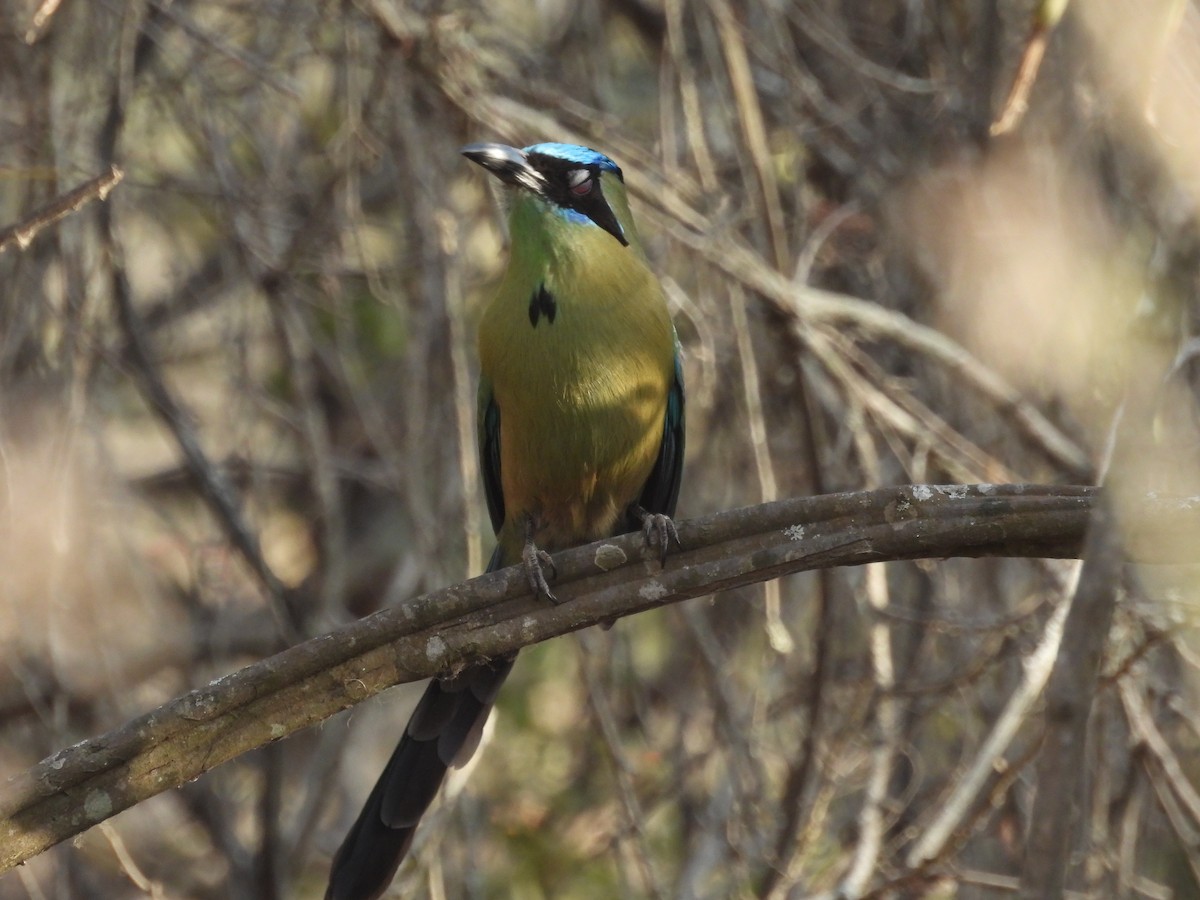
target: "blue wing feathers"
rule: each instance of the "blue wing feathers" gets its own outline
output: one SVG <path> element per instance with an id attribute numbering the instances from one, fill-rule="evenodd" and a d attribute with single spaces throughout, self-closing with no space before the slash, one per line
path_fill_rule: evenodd
<path id="1" fill-rule="evenodd" d="M 500 411 L 492 394 L 490 382 L 486 379 L 480 378 L 477 415 L 477 436 L 484 489 L 493 532 L 498 533 L 504 521 L 505 512 L 501 481 L 500 430 Z M 500 560 L 494 559 L 488 571 Z"/>
<path id="2" fill-rule="evenodd" d="M 680 350 L 677 343 L 674 361 L 674 380 L 669 393 L 663 428 L 663 435 L 657 459 L 639 499 L 639 506 L 650 512 L 674 516 L 681 481 L 685 444 L 685 394 Z"/>

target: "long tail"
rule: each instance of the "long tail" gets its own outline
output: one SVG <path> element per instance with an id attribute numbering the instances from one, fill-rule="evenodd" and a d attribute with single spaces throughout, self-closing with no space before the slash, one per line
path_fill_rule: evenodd
<path id="1" fill-rule="evenodd" d="M 485 723 L 498 692 L 513 663 L 514 657 L 468 668 L 454 678 L 432 681 L 412 714 L 404 734 L 356 820 L 334 858 L 325 900 L 372 900 L 384 893 L 410 846 L 419 821 L 437 793 L 448 769 L 464 766 L 477 748 Z"/>

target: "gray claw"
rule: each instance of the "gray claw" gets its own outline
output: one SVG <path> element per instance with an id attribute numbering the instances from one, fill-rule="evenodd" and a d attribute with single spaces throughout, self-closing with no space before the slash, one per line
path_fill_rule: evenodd
<path id="1" fill-rule="evenodd" d="M 531 539 L 526 541 L 522 553 L 522 561 L 531 590 L 537 595 L 541 596 L 553 603 L 558 603 L 556 596 L 552 593 L 545 575 L 545 569 L 549 569 L 552 577 L 557 577 L 557 569 L 549 553 L 538 548 Z"/>
<path id="2" fill-rule="evenodd" d="M 677 529 L 674 522 L 669 516 L 659 513 L 650 513 L 638 506 L 634 512 L 641 519 L 643 537 L 647 546 L 659 546 L 660 564 L 665 567 L 666 558 L 672 538 L 676 545 L 681 545 Z"/>

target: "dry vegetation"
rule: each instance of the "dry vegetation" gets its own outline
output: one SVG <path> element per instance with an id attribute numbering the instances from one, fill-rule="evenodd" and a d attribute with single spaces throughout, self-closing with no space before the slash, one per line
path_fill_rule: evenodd
<path id="1" fill-rule="evenodd" d="M 689 449 L 680 518 L 782 497 L 918 482 L 1108 483 L 1117 512 L 1146 493 L 1200 495 L 1196 412 L 1200 271 L 1200 10 L 1192 0 L 1077 2 L 1054 28 L 1025 0 L 753 2 L 624 0 L 603 4 L 386 0 L 309 4 L 149 0 L 145 3 L 7 1 L 0 12 L 0 229 L 0 281 L 0 773 L 7 775 L 282 647 L 480 571 L 489 543 L 474 455 L 474 321 L 504 258 L 484 178 L 455 152 L 467 140 L 571 140 L 605 149 L 623 165 L 650 253 L 666 284 L 687 355 Z M 1101 528 L 1060 648 L 1074 577 L 1071 564 L 1009 559 L 900 562 L 801 575 L 643 614 L 527 650 L 502 697 L 490 747 L 429 819 L 395 896 L 470 897 L 986 897 L 1046 889 L 1054 837 L 1069 842 L 1068 885 L 1091 896 L 1186 897 L 1200 894 L 1200 710 L 1193 565 L 1119 568 L 1113 529 Z M 401 688 L 126 812 L 0 878 L 0 897 L 318 898 L 330 856 L 399 734 L 416 689 Z M 1028 113 L 993 129 L 1030 47 Z M 1086 748 L 1069 738 L 1094 694 Z M 1053 802 L 1076 827 L 1044 835 Z M 37 213 L 94 177 L 104 181 Z M 1058 656 L 1047 705 L 1040 683 Z"/>

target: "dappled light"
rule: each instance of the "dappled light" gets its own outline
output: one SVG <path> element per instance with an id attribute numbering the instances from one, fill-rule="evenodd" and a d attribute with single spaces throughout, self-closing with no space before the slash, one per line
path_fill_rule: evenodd
<path id="1" fill-rule="evenodd" d="M 67 755 L 22 773 L 83 739 L 117 731 L 131 760 L 166 729 L 185 751 L 128 774 L 140 802 L 86 832 L 52 829 L 27 864 L 0 875 L 0 897 L 320 898 L 334 853 L 407 721 L 420 687 L 382 689 L 495 640 L 547 640 L 521 652 L 475 757 L 434 802 L 388 897 L 981 897 L 1016 891 L 1162 898 L 1200 895 L 1198 564 L 1200 469 L 1200 12 L 1195 1 L 1048 3 L 494 2 L 375 0 L 345 4 L 146 3 L 19 4 L 0 30 L 0 655 L 0 776 L 15 778 L 3 800 L 54 792 L 55 761 L 75 776 L 87 765 Z M 486 178 L 457 152 L 472 141 L 580 143 L 606 152 L 622 167 L 642 248 L 663 286 L 683 349 L 688 449 L 676 517 L 685 540 L 665 561 L 614 544 L 585 563 L 633 604 L 618 608 L 576 560 L 556 581 L 589 624 L 621 616 L 612 628 L 573 631 L 571 602 L 518 616 L 517 586 L 484 612 L 459 591 L 453 624 L 413 612 L 423 631 L 346 654 L 291 681 L 214 681 L 288 649 L 326 653 L 361 618 L 481 574 L 494 546 L 476 451 L 477 323 L 503 272 L 509 239 Z M 771 500 L 877 489 L 897 491 L 820 501 L 829 518 L 782 523 L 749 511 L 718 540 L 687 521 Z M 191 702 L 239 714 L 225 687 L 295 716 L 246 720 L 242 745 L 186 703 L 130 732 L 123 725 L 199 687 Z M 100 823 L 113 796 L 97 791 L 78 811 Z M 726 561 L 706 598 L 689 576 Z M 661 396 L 646 393 L 642 418 L 661 419 Z M 692 599 L 652 609 L 673 589 Z"/>

